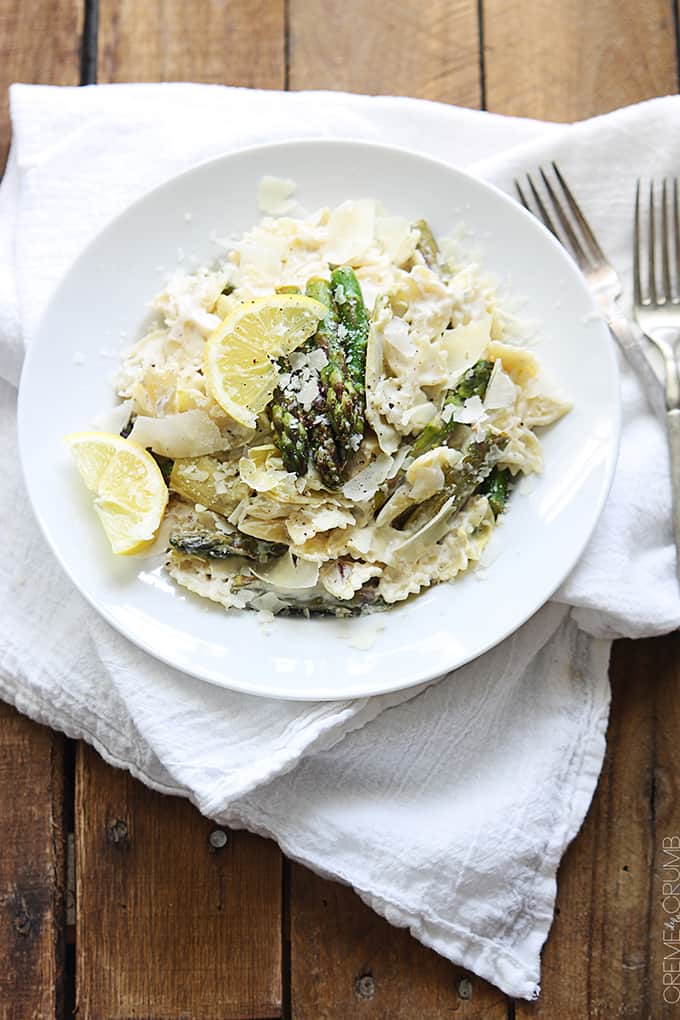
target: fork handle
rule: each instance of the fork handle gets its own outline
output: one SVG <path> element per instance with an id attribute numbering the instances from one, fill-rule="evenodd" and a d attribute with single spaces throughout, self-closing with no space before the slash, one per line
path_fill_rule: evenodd
<path id="1" fill-rule="evenodd" d="M 641 382 L 651 409 L 660 417 L 666 412 L 666 405 L 663 388 L 645 352 L 641 338 L 635 331 L 630 321 L 622 315 L 614 308 L 607 308 L 605 312 L 608 326 L 611 332 L 631 366 L 635 371 Z"/>
<path id="2" fill-rule="evenodd" d="M 676 569 L 680 580 L 680 409 L 676 408 L 667 412 L 667 421 L 670 456 L 670 470 L 672 490 L 672 511 L 676 550 Z"/>

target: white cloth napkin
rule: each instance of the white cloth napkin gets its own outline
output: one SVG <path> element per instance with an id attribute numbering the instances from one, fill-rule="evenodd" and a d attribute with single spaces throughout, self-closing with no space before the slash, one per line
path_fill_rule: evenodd
<path id="1" fill-rule="evenodd" d="M 53 287 L 79 250 L 112 216 L 150 187 L 203 158 L 261 141 L 328 134 L 404 145 L 478 173 L 508 190 L 514 174 L 555 156 L 560 160 L 608 253 L 625 275 L 629 270 L 630 201 L 634 174 L 672 170 L 680 155 L 680 98 L 661 99 L 571 127 L 494 116 L 414 100 L 321 93 L 274 93 L 185 84 L 62 88 L 14 85 L 10 93 L 14 135 L 9 167 L 0 191 L 0 377 L 0 425 L 2 429 L 0 515 L 8 555 L 0 560 L 0 695 L 29 716 L 93 743 L 104 757 L 157 789 L 190 797 L 201 811 L 221 821 L 273 836 L 287 853 L 325 875 L 350 883 L 373 908 L 446 956 L 515 995 L 533 999 L 539 992 L 539 954 L 552 920 L 557 862 L 583 820 L 601 768 L 609 695 L 607 676 L 610 637 L 661 633 L 679 625 L 680 603 L 675 580 L 667 454 L 662 425 L 651 415 L 636 378 L 622 365 L 625 425 L 619 467 L 610 499 L 585 556 L 551 603 L 495 650 L 424 690 L 356 701 L 318 704 L 281 702 L 225 692 L 163 666 L 123 640 L 87 606 L 54 562 L 30 514 L 17 463 L 14 400 L 21 359 Z"/>

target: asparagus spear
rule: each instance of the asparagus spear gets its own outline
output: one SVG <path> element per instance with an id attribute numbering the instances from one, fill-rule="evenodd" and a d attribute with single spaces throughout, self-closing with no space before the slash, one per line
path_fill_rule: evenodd
<path id="1" fill-rule="evenodd" d="M 200 528 L 185 531 L 178 527 L 170 535 L 170 545 L 183 553 L 209 559 L 223 559 L 235 556 L 239 556 L 262 563 L 282 554 L 287 548 L 283 545 L 266 541 L 242 534 L 236 530 L 229 534 Z"/>
<path id="2" fill-rule="evenodd" d="M 336 488 L 341 484 L 344 465 L 353 451 L 357 449 L 365 428 L 364 413 L 365 361 L 369 324 L 359 284 L 352 268 L 341 267 L 333 271 L 330 281 L 313 277 L 306 286 L 307 295 L 325 304 L 329 311 L 302 350 L 307 352 L 317 347 L 325 352 L 327 360 L 320 373 L 321 395 L 313 404 L 309 412 L 304 412 L 294 393 L 276 390 L 269 412 L 275 442 L 281 452 L 285 466 L 298 474 L 304 474 L 310 457 L 326 486 Z"/>
<path id="3" fill-rule="evenodd" d="M 511 473 L 508 468 L 502 469 L 495 466 L 489 475 L 482 485 L 480 491 L 487 496 L 490 505 L 496 519 L 503 511 L 508 498 L 512 479 Z"/>
<path id="4" fill-rule="evenodd" d="M 428 223 L 423 219 L 419 219 L 414 225 L 419 234 L 419 239 L 416 246 L 417 250 L 421 253 L 426 264 L 431 269 L 436 269 L 438 261 L 439 249 Z"/>
<path id="5" fill-rule="evenodd" d="M 338 318 L 341 326 L 342 340 L 346 355 L 349 376 L 357 393 L 361 395 L 360 418 L 358 414 L 356 422 L 363 435 L 364 424 L 363 415 L 363 407 L 365 387 L 365 374 L 366 352 L 370 324 L 359 283 L 351 267 L 339 267 L 331 274 L 331 288 L 337 308 Z"/>
<path id="6" fill-rule="evenodd" d="M 449 391 L 445 397 L 443 407 L 452 406 L 462 406 L 466 399 L 476 395 L 484 399 L 493 367 L 493 362 L 482 359 L 467 370 L 455 388 Z M 416 439 L 412 447 L 412 455 L 416 457 L 444 443 L 457 424 L 451 417 L 448 422 L 440 420 L 428 424 Z"/>
<path id="7" fill-rule="evenodd" d="M 469 445 L 461 463 L 447 472 L 443 489 L 416 507 L 407 509 L 395 522 L 399 528 L 407 524 L 409 529 L 418 530 L 432 519 L 452 496 L 456 497 L 451 506 L 451 515 L 459 511 L 491 473 L 493 466 L 500 453 L 507 444 L 507 437 L 502 434 L 487 437 L 479 442 L 474 442 Z"/>
<path id="8" fill-rule="evenodd" d="M 286 470 L 302 475 L 307 471 L 308 460 L 310 452 L 310 435 L 304 419 L 304 410 L 294 394 L 286 394 L 278 387 L 274 394 L 269 410 L 274 442 L 280 452 Z"/>
<path id="9" fill-rule="evenodd" d="M 321 396 L 313 403 L 308 425 L 311 437 L 310 448 L 311 460 L 327 488 L 334 489 L 339 488 L 342 482 L 342 473 L 344 465 L 329 418 L 327 405 Z"/>
<path id="10" fill-rule="evenodd" d="M 327 406 L 328 418 L 339 447 L 342 460 L 346 460 L 350 452 L 359 444 L 352 437 L 363 434 L 363 401 L 354 384 L 347 355 L 347 328 L 341 324 L 340 310 L 333 299 L 333 283 L 334 273 L 330 282 L 319 278 L 313 278 L 308 282 L 306 290 L 307 295 L 325 304 L 329 310 L 328 315 L 320 324 L 314 339 L 315 344 L 325 351 L 328 361 L 320 372 L 322 388 Z"/>

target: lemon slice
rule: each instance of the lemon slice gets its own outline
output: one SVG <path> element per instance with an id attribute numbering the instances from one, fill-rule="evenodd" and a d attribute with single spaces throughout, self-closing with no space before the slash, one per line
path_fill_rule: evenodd
<path id="1" fill-rule="evenodd" d="M 168 491 L 159 467 L 153 457 L 139 444 L 111 433 L 91 431 L 72 434 L 65 437 L 85 485 L 94 495 L 94 506 L 115 554 L 128 555 L 140 551 L 153 541 L 168 502 Z"/>
<path id="2" fill-rule="evenodd" d="M 206 346 L 204 371 L 209 388 L 214 398 L 235 421 L 247 427 L 255 427 L 257 416 L 271 400 L 279 375 L 273 360 L 292 352 L 314 333 L 320 320 L 328 313 L 326 307 L 314 299 L 298 294 L 277 294 L 243 302 L 228 316 L 209 338 Z"/>

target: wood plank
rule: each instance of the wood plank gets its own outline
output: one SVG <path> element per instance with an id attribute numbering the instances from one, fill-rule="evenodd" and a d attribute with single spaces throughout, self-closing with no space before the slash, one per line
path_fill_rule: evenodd
<path id="1" fill-rule="evenodd" d="M 394 928 L 365 905 L 351 889 L 322 879 L 299 865 L 292 865 L 290 911 L 291 963 L 291 1015 L 294 1020 L 344 1020 L 358 1015 L 367 1020 L 411 1020 L 419 1016 L 432 1020 L 448 1020 L 453 1015 L 462 1020 L 505 1020 L 507 1013 L 507 997 L 480 979 L 453 965 L 416 941 L 406 930 Z"/>
<path id="2" fill-rule="evenodd" d="M 680 636 L 674 635 L 664 639 L 616 643 L 612 665 L 613 699 L 605 764 L 596 795 L 582 831 L 565 856 L 558 877 L 558 912 L 542 961 L 542 996 L 536 1004 L 516 1003 L 516 1020 L 608 1020 L 616 1016 L 669 1020 L 677 1015 L 677 1004 L 664 1002 L 664 954 L 672 955 L 663 942 L 664 923 L 680 909 L 680 901 L 668 899 L 664 909 L 663 878 L 670 875 L 671 856 L 663 852 L 663 839 L 675 839 L 680 855 L 680 801 L 677 795 L 677 744 L 680 722 L 677 692 L 680 675 Z"/>
<path id="3" fill-rule="evenodd" d="M 484 48 L 487 108 L 493 112 L 560 121 L 580 119 L 677 90 L 677 80 L 672 0 L 573 0 L 569 3 L 528 0 L 482 0 L 484 27 Z"/>
<path id="4" fill-rule="evenodd" d="M 649 904 L 648 952 L 644 970 L 647 978 L 647 1008 L 649 1016 L 659 1020 L 676 1020 L 680 1006 L 680 974 L 678 963 L 680 944 L 680 778 L 678 774 L 677 756 L 680 734 L 680 635 L 676 634 L 653 643 L 644 666 L 647 672 L 641 683 L 648 698 L 650 682 L 655 688 L 652 705 L 654 744 L 647 793 L 653 840 L 652 876 Z M 632 874 L 629 881 L 637 881 L 640 876 Z M 640 967 L 640 960 L 633 960 L 631 965 Z"/>
<path id="5" fill-rule="evenodd" d="M 136 0 L 100 0 L 98 81 L 103 82 L 188 80 L 263 88 L 283 88 L 285 79 L 285 32 L 284 0 L 191 0 L 146 0 L 142 5 Z"/>
<path id="6" fill-rule="evenodd" d="M 0 861 L 0 1014 L 4 1020 L 25 1020 L 30 1017 L 53 1020 L 62 1004 L 63 984 L 64 860 L 65 838 L 62 813 L 63 791 L 63 740 L 59 735 L 24 718 L 7 705 L 0 703 L 0 814 L 4 834 Z"/>
<path id="7" fill-rule="evenodd" d="M 61 1013 L 64 1003 L 65 837 L 63 812 L 64 738 L 20 716 L 10 707 L 0 703 L 0 816 L 5 834 L 0 861 L 0 1010 L 3 1020 L 24 1020 L 28 1017 L 51 1019 Z M 79 80 L 79 42 L 83 13 L 81 0 L 0 0 L 0 174 L 4 167 L 10 139 L 9 110 L 7 88 L 12 81 L 33 81 L 56 84 L 77 84 Z M 36 31 L 36 26 L 50 22 L 49 35 Z"/>
<path id="8" fill-rule="evenodd" d="M 7 93 L 8 85 L 15 81 L 30 81 L 42 83 L 74 85 L 79 83 L 80 35 L 82 30 L 83 0 L 0 0 L 0 173 L 4 167 L 10 136 Z M 49 33 L 39 29 L 43 25 L 49 25 Z"/>
<path id="9" fill-rule="evenodd" d="M 477 0 L 403 0 L 398 4 L 368 4 L 363 0 L 346 0 L 341 4 L 326 0 L 289 0 L 289 84 L 291 89 L 338 89 L 379 94 L 403 94 L 478 108 L 481 97 Z"/>
<path id="10" fill-rule="evenodd" d="M 245 833 L 227 833 L 227 845 L 215 848 L 209 839 L 218 827 L 203 817 L 184 799 L 164 797 L 148 790 L 127 773 L 109 768 L 89 747 L 80 744 L 76 763 L 77 997 L 80 1020 L 146 1017 L 155 1020 L 232 1020 L 280 1016 L 281 1005 L 281 856 L 276 844 Z"/>

